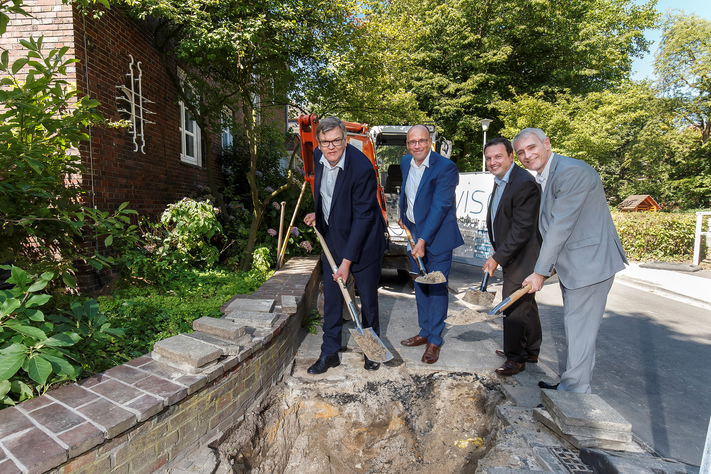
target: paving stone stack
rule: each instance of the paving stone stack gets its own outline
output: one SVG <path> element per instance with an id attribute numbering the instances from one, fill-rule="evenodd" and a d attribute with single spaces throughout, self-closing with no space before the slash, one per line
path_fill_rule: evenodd
<path id="1" fill-rule="evenodd" d="M 541 390 L 541 396 L 545 409 L 537 408 L 534 412 L 534 417 L 554 432 L 568 441 L 577 448 L 592 448 L 625 451 L 632 440 L 631 424 L 601 398 L 597 395 L 553 390 Z"/>
<path id="2" fill-rule="evenodd" d="M 281 305 L 277 307 L 275 299 L 233 299 L 224 310 L 222 318 L 203 317 L 193 322 L 194 333 L 188 334 L 181 334 L 160 341 L 155 344 L 152 355 L 153 359 L 189 374 L 198 374 L 209 372 L 219 361 L 220 365 L 240 363 L 261 347 L 273 337 L 272 328 L 288 317 L 288 313 L 295 313 L 297 302 L 294 296 L 287 295 L 282 297 Z M 283 313 L 272 312 L 279 308 Z"/>

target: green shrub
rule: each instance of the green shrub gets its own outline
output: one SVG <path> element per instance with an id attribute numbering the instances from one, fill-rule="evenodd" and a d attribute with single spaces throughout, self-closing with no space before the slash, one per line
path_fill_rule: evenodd
<path id="1" fill-rule="evenodd" d="M 669 261 L 690 262 L 693 255 L 693 250 L 696 218 L 695 214 L 683 213 L 643 212 L 631 213 L 613 212 L 612 217 L 628 258 L 637 261 Z"/>
<path id="2" fill-rule="evenodd" d="M 11 270 L 11 278 L 6 281 L 14 286 L 9 290 L 0 290 L 0 407 L 14 404 L 44 393 L 51 384 L 75 379 L 85 370 L 102 370 L 117 364 L 109 356 L 110 348 L 115 341 L 114 337 L 123 335 L 122 330 L 111 328 L 104 315 L 98 311 L 98 304 L 93 300 L 87 300 L 82 303 L 75 301 L 64 315 L 51 314 L 46 316 L 40 308 L 50 300 L 52 296 L 42 293 L 54 276 L 50 271 L 36 277 L 15 266 L 3 268 Z"/>

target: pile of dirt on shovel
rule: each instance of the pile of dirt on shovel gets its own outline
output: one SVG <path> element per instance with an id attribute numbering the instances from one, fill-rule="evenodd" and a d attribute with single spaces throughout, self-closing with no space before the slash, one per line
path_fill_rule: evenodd
<path id="1" fill-rule="evenodd" d="M 475 473 L 478 462 L 496 442 L 496 424 L 495 407 L 504 398 L 490 379 L 476 374 L 436 372 L 412 372 L 404 367 L 381 367 L 380 371 L 364 374 L 361 355 L 359 367 L 353 364 L 352 373 L 332 374 L 317 377 L 295 374 L 276 386 L 258 409 L 246 415 L 244 420 L 218 448 L 222 456 L 227 458 L 233 472 L 257 474 L 276 473 L 300 474 L 305 473 L 333 474 L 356 473 Z"/>

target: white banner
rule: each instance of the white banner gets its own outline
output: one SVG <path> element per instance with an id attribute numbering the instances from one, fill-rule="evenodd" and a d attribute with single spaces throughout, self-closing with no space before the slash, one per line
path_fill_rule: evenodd
<path id="1" fill-rule="evenodd" d="M 459 184 L 456 189 L 456 213 L 460 229 L 465 243 L 454 251 L 453 257 L 455 261 L 471 264 L 482 264 L 491 253 L 493 253 L 489 240 L 486 225 L 486 219 L 489 201 L 494 184 L 494 178 L 491 173 L 460 173 Z"/>

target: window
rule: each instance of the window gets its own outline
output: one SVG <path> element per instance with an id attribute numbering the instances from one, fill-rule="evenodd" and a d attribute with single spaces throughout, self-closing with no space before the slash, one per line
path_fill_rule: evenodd
<path id="1" fill-rule="evenodd" d="M 223 110 L 224 117 L 222 122 L 223 124 L 223 128 L 221 136 L 221 144 L 223 149 L 230 147 L 233 145 L 234 138 L 231 129 L 230 129 L 233 116 L 233 113 L 231 109 L 226 106 Z"/>
<path id="2" fill-rule="evenodd" d="M 183 102 L 179 101 L 180 126 L 181 144 L 181 161 L 195 165 L 202 166 L 201 151 L 201 147 L 200 130 L 197 124 L 190 115 Z"/>

